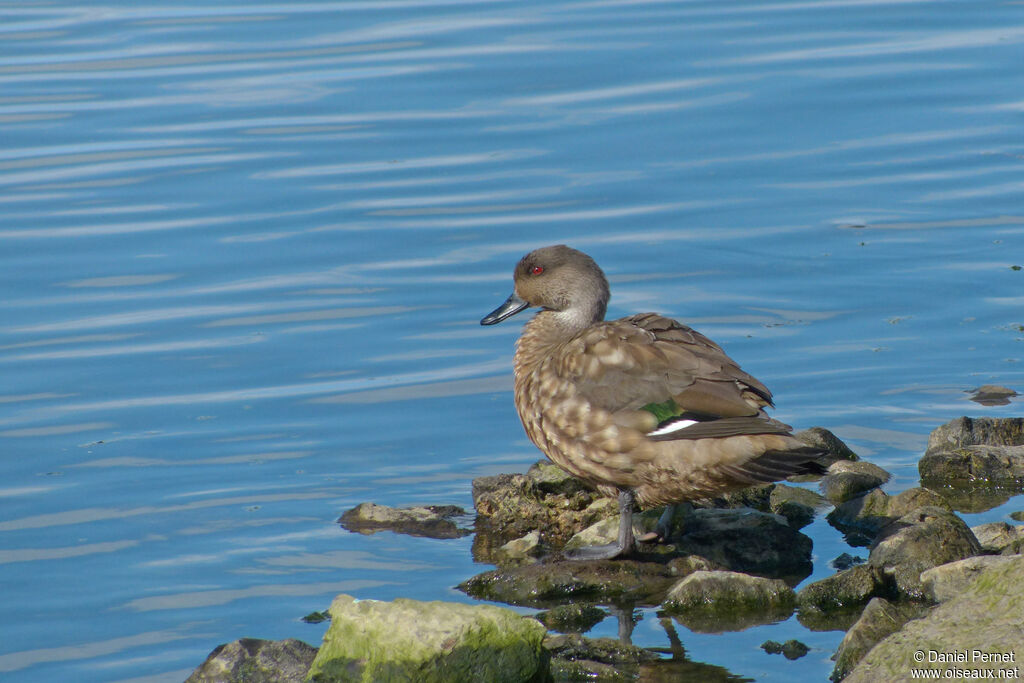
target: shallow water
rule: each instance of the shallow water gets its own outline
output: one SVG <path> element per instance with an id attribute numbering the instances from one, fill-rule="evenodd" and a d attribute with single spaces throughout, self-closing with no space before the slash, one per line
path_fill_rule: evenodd
<path id="1" fill-rule="evenodd" d="M 1018 415 L 1018 406 L 980 407 L 964 392 L 985 383 L 1021 387 L 1024 218 L 1023 99 L 1024 4 L 1008 2 L 501 2 L 419 1 L 183 4 L 49 3 L 0 6 L 0 322 L 1 574 L 7 608 L 0 616 L 0 675 L 4 680 L 179 681 L 218 644 L 243 636 L 319 641 L 324 628 L 298 621 L 342 591 L 364 598 L 468 599 L 452 587 L 481 570 L 470 558 L 470 541 L 348 534 L 333 521 L 355 503 L 471 505 L 470 481 L 481 474 L 523 470 L 539 456 L 525 438 L 511 404 L 510 360 L 519 322 L 481 329 L 477 320 L 506 297 L 515 260 L 532 247 L 563 241 L 592 253 L 613 281 L 612 317 L 650 309 L 680 318 L 714 338 L 776 393 L 779 418 L 798 427 L 826 426 L 894 475 L 889 492 L 917 484 L 916 464 L 931 428 L 958 415 Z M 842 632 L 811 633 L 792 620 L 715 637 L 679 630 L 690 657 L 760 681 L 825 678 Z M 826 563 L 848 547 L 821 519 L 806 530 L 815 541 L 815 579 L 832 572 Z M 762 653 L 759 643 L 795 637 L 813 648 L 795 663 Z M 634 642 L 664 648 L 667 636 L 647 610 Z M 1024 503 L 1019 497 L 968 522 L 1000 519 Z M 609 619 L 594 634 L 615 635 Z"/>

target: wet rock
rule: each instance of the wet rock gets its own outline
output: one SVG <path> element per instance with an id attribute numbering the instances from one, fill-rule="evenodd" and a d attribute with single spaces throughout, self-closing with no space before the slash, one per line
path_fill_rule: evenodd
<path id="1" fill-rule="evenodd" d="M 960 486 L 969 486 L 981 483 L 1019 488 L 1024 485 L 1024 418 L 975 418 L 961 417 L 937 428 L 930 436 L 926 452 L 919 462 L 919 472 L 923 481 Z"/>
<path id="2" fill-rule="evenodd" d="M 763 642 L 760 647 L 768 654 L 781 654 L 789 660 L 795 660 L 804 656 L 809 652 L 809 648 L 803 643 L 792 638 L 784 643 L 780 643 L 770 640 Z"/>
<path id="3" fill-rule="evenodd" d="M 689 628 L 699 632 L 719 632 L 744 629 L 754 625 L 773 623 L 787 618 L 792 614 L 795 597 L 793 590 L 783 581 L 727 571 L 697 571 L 682 579 L 672 587 L 662 605 L 663 609 Z"/>
<path id="4" fill-rule="evenodd" d="M 838 681 L 845 677 L 863 656 L 882 639 L 897 631 L 908 621 L 921 615 L 925 608 L 919 605 L 893 603 L 881 598 L 873 598 L 867 605 L 858 621 L 848 630 L 835 655 L 836 664 L 830 679 Z"/>
<path id="5" fill-rule="evenodd" d="M 828 505 L 828 501 L 821 495 L 808 489 L 782 484 L 775 484 L 770 493 L 768 510 L 772 513 L 785 517 L 789 525 L 795 529 L 800 529 L 811 523 L 816 515 L 817 510 Z"/>
<path id="6" fill-rule="evenodd" d="M 796 599 L 802 614 L 809 610 L 824 612 L 862 606 L 874 597 L 889 595 L 889 590 L 879 568 L 864 564 L 860 564 L 805 586 L 797 593 Z"/>
<path id="7" fill-rule="evenodd" d="M 460 584 L 458 588 L 474 598 L 510 604 L 542 608 L 571 601 L 626 601 L 649 605 L 659 604 L 667 590 L 678 577 L 667 564 L 629 560 L 601 560 L 597 561 L 562 561 L 498 569 L 482 573 Z"/>
<path id="8" fill-rule="evenodd" d="M 872 548 L 869 558 L 869 565 L 880 569 L 884 575 L 891 578 L 900 592 L 913 599 L 926 599 L 920 578 L 921 572 L 936 566 L 975 555 L 981 552 L 980 544 L 963 521 L 953 513 L 938 507 L 924 507 L 901 517 L 882 531 Z"/>
<path id="9" fill-rule="evenodd" d="M 186 679 L 186 683 L 302 683 L 317 653 L 317 649 L 301 641 L 290 639 L 275 641 L 243 638 L 217 647 L 197 669 Z"/>
<path id="10" fill-rule="evenodd" d="M 656 653 L 615 639 L 605 638 L 585 638 L 580 635 L 550 635 L 545 638 L 544 645 L 551 654 L 551 670 L 554 681 L 584 681 L 612 682 L 637 680 L 642 664 L 657 662 L 660 658 Z"/>
<path id="11" fill-rule="evenodd" d="M 776 484 L 770 483 L 750 487 L 730 492 L 714 498 L 709 501 L 696 503 L 694 507 L 703 508 L 715 508 L 719 509 L 732 508 L 747 508 L 767 513 L 770 509 L 770 498 Z"/>
<path id="12" fill-rule="evenodd" d="M 521 538 L 510 541 L 497 549 L 496 554 L 502 559 L 509 561 L 529 561 L 538 558 L 542 553 L 542 547 L 540 543 L 540 533 L 537 531 L 532 531 Z"/>
<path id="13" fill-rule="evenodd" d="M 616 501 L 601 495 L 556 466 L 546 461 L 540 461 L 532 466 L 526 474 L 503 474 L 475 479 L 472 484 L 474 504 L 477 512 L 477 541 L 474 545 L 474 558 L 480 561 L 489 561 L 489 553 L 510 540 L 522 537 L 533 531 L 538 531 L 544 544 L 559 548 L 577 531 L 616 514 Z"/>
<path id="14" fill-rule="evenodd" d="M 1024 522 L 1024 511 L 1015 511 L 1010 513 L 1009 517 L 1014 520 Z"/>
<path id="15" fill-rule="evenodd" d="M 1024 526 L 1011 525 L 1004 522 L 993 522 L 971 527 L 972 532 L 978 540 L 984 552 L 994 554 L 1002 553 L 1006 549 L 1024 538 Z"/>
<path id="16" fill-rule="evenodd" d="M 553 607 L 549 610 L 538 613 L 535 617 L 550 630 L 565 633 L 584 633 L 588 631 L 608 616 L 608 612 L 594 605 L 582 603 L 571 603 Z"/>
<path id="17" fill-rule="evenodd" d="M 832 560 L 829 564 L 830 566 L 839 571 L 849 569 L 855 566 L 865 563 L 867 559 L 859 556 L 854 556 L 844 552 Z"/>
<path id="18" fill-rule="evenodd" d="M 966 678 L 970 668 L 985 666 L 994 668 L 1019 667 L 1024 658 L 1024 640 L 1021 636 L 1020 615 L 1024 613 L 1024 591 L 1019 590 L 1024 577 L 1024 557 L 988 568 L 962 593 L 942 603 L 921 618 L 909 621 L 899 630 L 881 641 L 866 654 L 845 680 L 849 683 L 858 683 L 905 680 L 910 669 L 922 667 L 915 659 L 915 653 L 931 651 L 949 653 L 978 650 L 989 653 L 1000 653 L 1013 656 L 1014 663 L 980 663 L 937 662 L 927 664 L 941 679 Z"/>
<path id="19" fill-rule="evenodd" d="M 975 389 L 971 393 L 970 400 L 985 406 L 993 406 L 1008 405 L 1012 397 L 1019 396 L 1016 391 L 1007 387 L 996 385 L 984 385 Z"/>
<path id="20" fill-rule="evenodd" d="M 338 595 L 330 606 L 331 624 L 310 670 L 310 681 L 410 680 L 439 683 L 450 681 L 546 681 L 549 675 L 549 655 L 542 645 L 545 629 L 538 621 L 495 606 L 440 602 L 423 602 L 399 598 L 391 602 L 359 600 L 347 595 Z"/>
<path id="21" fill-rule="evenodd" d="M 828 514 L 827 519 L 832 526 L 844 532 L 848 542 L 856 546 L 868 545 L 884 527 L 912 511 L 928 506 L 934 506 L 949 510 L 951 506 L 942 496 L 928 489 L 915 487 L 906 490 L 895 496 L 890 496 L 878 489 L 874 490 L 845 502 L 838 506 Z"/>
<path id="22" fill-rule="evenodd" d="M 860 459 L 844 442 L 828 430 L 820 427 L 814 427 L 794 433 L 794 436 L 806 444 L 821 449 L 826 455 L 824 461 L 828 462 L 840 460 L 855 461 Z"/>
<path id="23" fill-rule="evenodd" d="M 943 602 L 956 597 L 967 589 L 978 577 L 981 573 L 994 566 L 1020 559 L 1015 556 L 989 555 L 980 555 L 936 566 L 921 573 L 921 580 L 926 597 L 936 602 Z"/>
<path id="24" fill-rule="evenodd" d="M 363 534 L 371 534 L 385 530 L 414 536 L 434 538 L 456 538 L 470 534 L 472 530 L 459 527 L 454 518 L 467 516 L 466 511 L 455 505 L 396 508 L 365 502 L 346 512 L 337 521 L 345 529 Z"/>
<path id="25" fill-rule="evenodd" d="M 812 542 L 810 538 L 790 527 L 783 517 L 750 510 L 732 509 L 728 510 L 695 510 L 684 522 L 684 533 L 675 545 L 678 552 L 703 557 L 713 564 L 734 571 L 799 581 L 812 572 L 811 558 Z"/>
<path id="26" fill-rule="evenodd" d="M 837 504 L 842 503 L 867 491 L 878 487 L 887 482 L 890 476 L 888 472 L 874 464 L 863 461 L 854 462 L 842 460 L 834 463 L 829 467 L 828 473 L 819 484 L 821 491 L 828 500 Z"/>

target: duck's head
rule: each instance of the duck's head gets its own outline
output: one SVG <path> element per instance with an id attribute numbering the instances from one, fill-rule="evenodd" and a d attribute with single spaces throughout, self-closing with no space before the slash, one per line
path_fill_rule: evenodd
<path id="1" fill-rule="evenodd" d="M 564 245 L 555 245 L 534 250 L 521 259 L 514 270 L 514 291 L 504 303 L 481 320 L 482 325 L 496 324 L 529 307 L 540 307 L 545 310 L 556 312 L 559 320 L 568 327 L 581 328 L 603 319 L 609 297 L 609 288 L 605 276 L 593 259 L 584 253 Z"/>

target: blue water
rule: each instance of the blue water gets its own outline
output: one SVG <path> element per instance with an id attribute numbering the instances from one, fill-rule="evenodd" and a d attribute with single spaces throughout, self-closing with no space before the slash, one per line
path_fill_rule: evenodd
<path id="1" fill-rule="evenodd" d="M 612 317 L 650 309 L 680 318 L 711 336 L 776 393 L 778 417 L 798 427 L 825 426 L 895 475 L 890 492 L 917 484 L 916 464 L 931 428 L 959 415 L 1020 415 L 1019 405 L 982 408 L 964 392 L 987 382 L 1022 389 L 1024 266 L 1024 4 L 845 0 L 777 2 L 477 1 L 67 3 L 0 6 L 0 464 L 0 585 L 0 676 L 6 681 L 180 682 L 218 644 L 240 637 L 320 639 L 324 628 L 298 620 L 342 591 L 364 598 L 468 599 L 452 587 L 488 567 L 471 563 L 470 541 L 348 534 L 334 520 L 356 503 L 471 505 L 470 481 L 483 474 L 523 470 L 537 458 L 511 407 L 510 361 L 519 322 L 481 329 L 477 320 L 507 297 L 514 261 L 534 247 L 563 241 L 594 255 L 613 281 Z M 793 620 L 716 637 L 679 630 L 690 657 L 762 681 L 825 678 L 842 632 L 810 633 Z M 817 579 L 845 546 L 839 533 L 820 520 L 811 527 Z M 757 649 L 762 640 L 792 637 L 813 647 L 809 656 L 791 663 Z M 668 646 L 653 611 L 645 611 L 635 642 L 650 647 Z M 1019 498 L 967 521 L 1001 519 L 1024 504 Z M 594 634 L 616 633 L 609 619 Z"/>

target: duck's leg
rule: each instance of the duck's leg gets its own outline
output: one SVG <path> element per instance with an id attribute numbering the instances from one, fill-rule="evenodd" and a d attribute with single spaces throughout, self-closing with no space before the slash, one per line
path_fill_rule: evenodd
<path id="1" fill-rule="evenodd" d="M 675 516 L 680 508 L 680 504 L 668 504 L 659 518 L 653 531 L 651 531 L 636 539 L 641 542 L 656 542 L 660 543 L 668 540 L 672 531 L 672 523 Z M 685 515 L 692 511 L 692 506 L 688 501 L 685 505 Z"/>
<path id="2" fill-rule="evenodd" d="M 635 541 L 632 528 L 632 516 L 634 499 L 632 491 L 627 489 L 619 491 L 618 500 L 619 513 L 620 519 L 617 541 L 609 544 L 594 546 L 589 546 L 564 552 L 564 556 L 571 560 L 590 560 L 609 559 L 630 554 L 635 549 Z"/>

